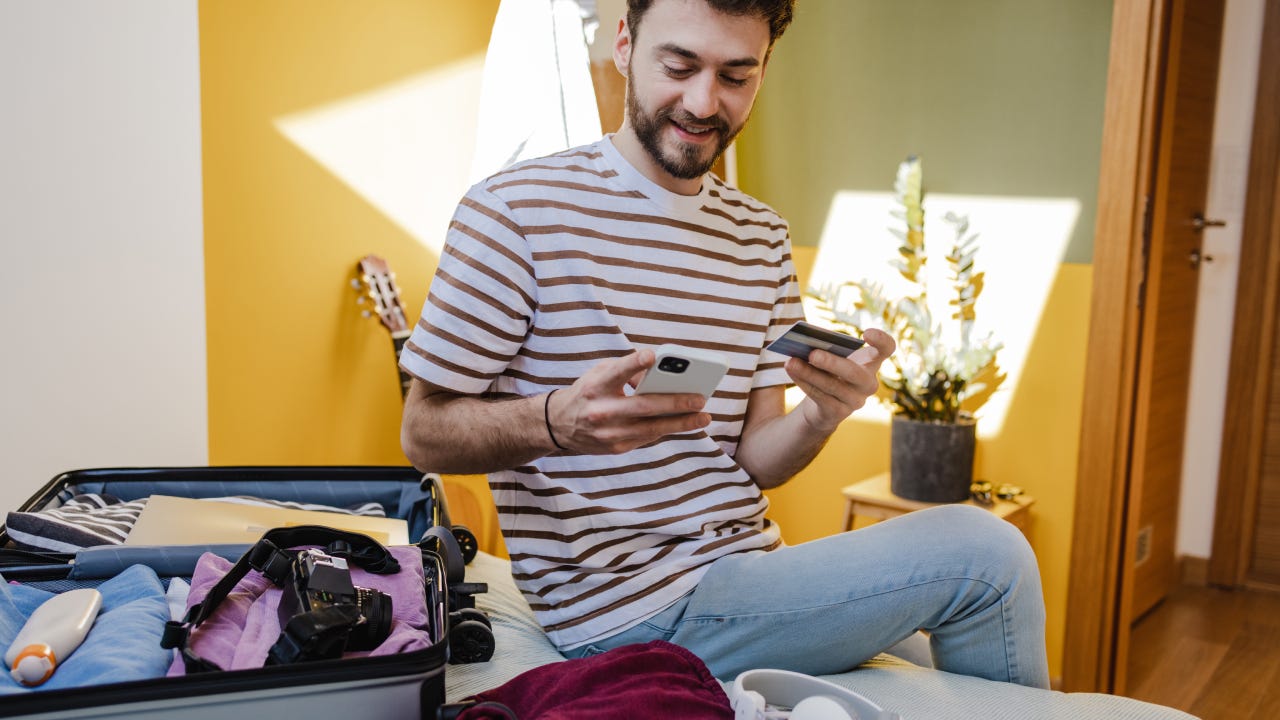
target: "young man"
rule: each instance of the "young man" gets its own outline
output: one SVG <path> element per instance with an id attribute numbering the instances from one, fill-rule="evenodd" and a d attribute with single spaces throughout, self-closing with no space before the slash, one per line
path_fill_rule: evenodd
<path id="1" fill-rule="evenodd" d="M 627 113 L 620 131 L 593 144 L 514 166 L 474 186 L 460 203 L 421 319 L 402 356 L 402 366 L 415 377 L 405 410 L 401 444 L 416 467 L 441 472 L 488 472 L 515 578 L 549 636 L 567 656 L 582 656 L 623 644 L 661 638 L 689 647 L 722 679 L 758 666 L 820 674 L 847 670 L 923 628 L 930 632 L 935 662 L 942 669 L 1042 687 L 1048 686 L 1040 583 L 1034 558 L 1019 532 L 984 511 L 958 506 L 916 513 L 860 531 L 784 548 L 760 490 L 782 484 L 811 461 L 839 424 L 876 392 L 878 367 L 895 348 L 888 334 L 869 329 L 866 346 L 847 359 L 815 350 L 806 362 L 765 352 L 764 346 L 802 316 L 785 222 L 769 208 L 709 174 L 709 168 L 746 122 L 764 76 L 771 48 L 790 22 L 794 0 L 631 0 L 614 45 L 615 64 L 627 77 Z M 713 396 L 631 394 L 664 342 L 728 355 L 731 369 Z M 782 390 L 793 381 L 806 399 L 787 413 Z"/>

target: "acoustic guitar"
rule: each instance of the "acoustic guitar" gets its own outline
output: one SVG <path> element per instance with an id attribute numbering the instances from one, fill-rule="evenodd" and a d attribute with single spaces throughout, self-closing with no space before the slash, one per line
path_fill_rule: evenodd
<path id="1" fill-rule="evenodd" d="M 382 257 L 370 254 L 360 259 L 357 265 L 357 278 L 351 282 L 360 293 L 358 303 L 365 307 L 361 314 L 366 317 L 376 316 L 380 322 L 389 332 L 391 337 L 399 375 L 402 398 L 406 396 L 410 385 L 410 376 L 397 363 L 404 345 L 411 333 L 394 274 Z"/>
<path id="2" fill-rule="evenodd" d="M 396 365 L 399 374 L 402 399 L 407 395 L 412 377 L 399 367 L 399 355 L 411 333 L 394 274 L 384 259 L 372 254 L 359 259 L 352 285 L 359 293 L 357 303 L 363 307 L 363 317 L 376 317 L 389 332 L 392 340 Z M 456 517 L 479 523 L 479 527 L 485 528 L 496 525 L 496 516 L 491 523 L 487 522 L 479 501 L 469 487 L 446 480 L 433 473 L 428 475 L 435 488 L 435 495 L 444 501 L 436 504 L 436 515 L 432 524 L 449 527 L 467 564 L 478 554 L 480 547 L 478 536 L 464 524 L 455 521 L 450 512 L 451 506 Z"/>

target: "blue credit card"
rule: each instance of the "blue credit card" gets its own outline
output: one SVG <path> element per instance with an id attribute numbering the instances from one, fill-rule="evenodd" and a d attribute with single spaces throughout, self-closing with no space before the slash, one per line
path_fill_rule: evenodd
<path id="1" fill-rule="evenodd" d="M 820 349 L 846 358 L 865 344 L 862 340 L 846 334 L 829 330 L 801 321 L 796 323 L 781 336 L 769 344 L 765 349 L 788 356 L 807 359 L 812 350 Z"/>

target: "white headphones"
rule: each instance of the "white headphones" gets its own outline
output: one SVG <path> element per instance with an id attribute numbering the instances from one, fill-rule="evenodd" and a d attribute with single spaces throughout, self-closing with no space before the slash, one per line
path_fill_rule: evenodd
<path id="1" fill-rule="evenodd" d="M 728 694 L 736 720 L 779 720 L 786 718 L 793 720 L 898 720 L 900 715 L 886 711 L 857 693 L 816 677 L 783 670 L 759 669 L 740 673 Z M 790 711 L 776 709 L 790 707 Z"/>

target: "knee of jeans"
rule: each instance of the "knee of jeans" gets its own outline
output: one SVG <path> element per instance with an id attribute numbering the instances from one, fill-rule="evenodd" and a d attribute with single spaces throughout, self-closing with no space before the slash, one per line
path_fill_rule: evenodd
<path id="1" fill-rule="evenodd" d="M 950 505 L 939 509 L 948 514 L 947 521 L 954 538 L 962 538 L 974 554 L 988 558 L 992 566 L 1012 570 L 1016 572 L 1038 574 L 1038 564 L 1033 551 L 1025 536 L 1018 528 L 988 511 L 968 505 Z"/>

